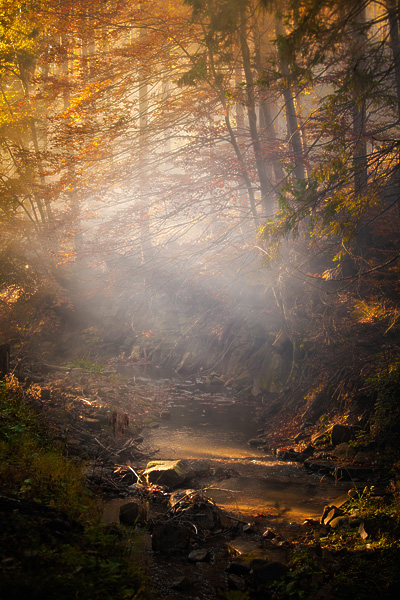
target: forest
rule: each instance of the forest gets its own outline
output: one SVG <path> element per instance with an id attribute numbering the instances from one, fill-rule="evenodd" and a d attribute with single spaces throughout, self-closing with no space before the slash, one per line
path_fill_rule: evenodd
<path id="1" fill-rule="evenodd" d="M 0 561 L 0 598 L 106 600 L 158 598 L 168 600 L 321 600 L 397 598 L 400 588 L 400 289 L 400 1 L 389 0 L 0 0 Z M 235 480 L 273 486 L 241 505 Z M 221 490 L 237 496 L 235 502 L 213 498 Z M 222 444 L 211 451 L 211 436 L 216 426 Z M 119 523 L 105 516 L 111 505 L 119 509 Z M 187 446 L 174 447 L 174 439 L 189 432 Z"/>

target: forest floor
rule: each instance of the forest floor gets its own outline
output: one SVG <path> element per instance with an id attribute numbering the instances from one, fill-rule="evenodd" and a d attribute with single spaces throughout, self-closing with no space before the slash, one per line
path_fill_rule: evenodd
<path id="1" fill-rule="evenodd" d="M 124 579 L 123 590 L 137 590 L 130 597 L 145 597 L 143 586 L 156 597 L 170 600 L 228 598 L 256 599 L 317 598 L 331 600 L 342 598 L 393 598 L 400 585 L 397 566 L 400 556 L 399 493 L 394 484 L 379 488 L 371 484 L 359 486 L 337 506 L 322 514 L 320 521 L 309 520 L 295 529 L 277 527 L 275 522 L 261 519 L 250 523 L 222 513 L 219 508 L 183 487 L 185 499 L 168 506 L 172 491 L 156 485 L 148 485 L 132 466 L 154 458 L 143 450 L 142 443 L 148 429 L 156 428 L 167 412 L 169 383 L 122 377 L 114 364 L 102 369 L 91 363 L 62 366 L 42 364 L 25 371 L 27 384 L 21 387 L 15 381 L 2 391 L 4 400 L 13 394 L 32 406 L 64 461 L 80 470 L 84 464 L 85 486 L 81 488 L 65 483 L 56 459 L 40 459 L 38 465 L 27 456 L 40 442 L 30 440 L 24 452 L 14 450 L 31 427 L 19 409 L 14 410 L 10 424 L 10 411 L 3 404 L 1 435 L 3 456 L 11 466 L 4 472 L 0 510 L 3 523 L 7 524 L 2 533 L 2 560 L 6 575 L 0 582 L 9 598 L 64 598 L 61 586 L 67 578 L 69 594 L 83 571 L 85 586 L 78 598 L 118 598 L 114 588 Z M 89 515 L 99 500 L 108 498 L 153 506 L 153 519 L 144 523 L 134 522 L 129 526 L 96 524 Z M 293 439 L 296 429 L 282 422 L 282 430 L 273 440 L 280 445 Z M 153 552 L 151 534 L 156 526 L 162 529 L 163 545 Z M 152 581 L 145 585 L 131 561 L 144 567 Z M 188 516 L 194 529 L 186 542 L 181 542 Z M 58 487 L 71 488 L 68 493 L 54 498 L 53 484 L 58 481 Z M 100 566 L 104 575 L 105 584 L 99 587 L 93 571 Z M 25 587 L 12 583 L 27 571 L 31 574 Z M 40 582 L 44 569 L 54 572 L 48 583 Z M 207 525 L 199 521 L 199 510 L 211 519 Z M 301 452 L 305 444 L 303 439 L 299 445 L 288 449 Z M 10 514 L 18 517 L 12 526 L 7 522 Z M 120 557 L 127 554 L 127 547 L 131 550 L 128 563 Z M 178 552 L 170 551 L 174 544 Z"/>

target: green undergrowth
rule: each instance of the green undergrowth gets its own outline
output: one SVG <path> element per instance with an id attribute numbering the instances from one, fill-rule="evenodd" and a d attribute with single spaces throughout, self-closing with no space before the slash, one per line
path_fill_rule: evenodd
<path id="1" fill-rule="evenodd" d="M 0 382 L 0 597 L 9 599 L 52 600 L 116 600 L 148 598 L 142 573 L 129 557 L 134 541 L 128 539 L 123 528 L 106 526 L 101 521 L 97 500 L 85 487 L 80 464 L 63 456 L 61 450 L 54 446 L 39 416 L 31 409 L 29 400 L 35 400 L 36 390 L 23 391 L 14 376 Z"/>
<path id="2" fill-rule="evenodd" d="M 367 382 L 370 395 L 375 399 L 374 410 L 371 421 L 371 433 L 378 441 L 380 449 L 385 455 L 387 460 L 394 462 L 400 460 L 400 406 L 398 393 L 400 385 L 400 360 L 392 360 L 382 364 L 380 369 Z"/>
<path id="3" fill-rule="evenodd" d="M 347 518 L 347 524 L 337 528 L 326 528 L 320 525 L 312 526 L 307 533 L 298 538 L 289 553 L 288 572 L 278 580 L 263 584 L 248 591 L 228 591 L 223 596 L 224 600 L 367 600 L 378 598 L 382 600 L 393 600 L 399 597 L 400 585 L 400 497 L 399 486 L 393 483 L 391 489 L 383 496 L 377 496 L 373 487 L 352 491 L 351 498 L 344 506 L 344 518 Z"/>
<path id="4" fill-rule="evenodd" d="M 87 359 L 83 358 L 77 358 L 70 363 L 71 368 L 77 368 L 81 369 L 86 372 L 90 373 L 99 374 L 103 371 L 104 366 L 96 362 L 93 362 Z"/>
<path id="5" fill-rule="evenodd" d="M 280 582 L 273 584 L 270 588 L 271 598 L 277 600 L 322 598 L 338 600 L 365 600 L 378 597 L 384 600 L 391 600 L 400 588 L 400 575 L 398 567 L 400 563 L 400 514 L 399 495 L 395 484 L 392 484 L 392 490 L 383 496 L 376 496 L 373 488 L 367 488 L 354 494 L 353 498 L 345 505 L 345 516 L 349 517 L 349 524 L 324 531 L 317 528 L 303 544 L 299 544 L 292 553 L 291 570 Z"/>

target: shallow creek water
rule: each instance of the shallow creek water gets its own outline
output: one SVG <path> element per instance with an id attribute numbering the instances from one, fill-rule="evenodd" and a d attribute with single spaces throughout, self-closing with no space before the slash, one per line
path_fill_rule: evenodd
<path id="1" fill-rule="evenodd" d="M 337 497 L 343 495 L 350 486 L 327 478 L 321 478 L 317 474 L 309 475 L 302 464 L 281 461 L 272 455 L 248 444 L 248 440 L 256 436 L 260 424 L 254 420 L 256 406 L 254 401 L 244 404 L 223 388 L 210 392 L 201 381 L 195 382 L 164 379 L 165 375 L 158 370 L 137 374 L 157 381 L 164 387 L 170 418 L 161 422 L 159 428 L 145 430 L 145 447 L 151 451 L 157 450 L 156 459 L 203 459 L 212 465 L 214 477 L 199 482 L 205 489 L 205 493 L 219 505 L 248 519 L 260 515 L 266 515 L 283 522 L 301 523 L 305 518 L 319 517 L 325 504 Z"/>
<path id="2" fill-rule="evenodd" d="M 268 455 L 263 451 L 248 445 L 248 440 L 256 435 L 256 425 L 253 420 L 254 407 L 237 404 L 230 397 L 213 395 L 198 404 L 195 397 L 188 397 L 186 402 L 170 407 L 171 419 L 161 424 L 159 428 L 151 430 L 146 437 L 148 446 L 158 449 L 157 457 L 164 459 L 204 459 L 210 462 L 215 472 L 215 477 L 206 487 L 206 495 L 212 498 L 218 505 L 247 517 L 263 514 L 272 516 L 285 521 L 301 522 L 306 518 L 320 516 L 324 505 L 343 493 L 350 486 L 336 483 L 332 480 L 322 479 L 317 475 L 308 475 L 302 464 L 281 461 L 272 455 Z M 226 470 L 232 476 L 224 477 Z"/>

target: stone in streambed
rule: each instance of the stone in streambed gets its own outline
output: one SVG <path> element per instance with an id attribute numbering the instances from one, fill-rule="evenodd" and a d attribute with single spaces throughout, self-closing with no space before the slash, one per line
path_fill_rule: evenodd
<path id="1" fill-rule="evenodd" d="M 226 569 L 227 573 L 242 577 L 246 577 L 250 575 L 251 568 L 249 563 L 243 562 L 237 560 L 231 562 Z"/>
<path id="2" fill-rule="evenodd" d="M 198 549 L 191 551 L 188 556 L 189 561 L 194 562 L 203 562 L 207 561 L 209 557 L 209 553 L 207 549 Z"/>
<path id="3" fill-rule="evenodd" d="M 174 580 L 170 587 L 172 588 L 170 589 L 176 590 L 180 592 L 189 592 L 193 590 L 193 584 L 191 580 L 187 577 L 185 576 L 181 576 Z"/>
<path id="4" fill-rule="evenodd" d="M 248 444 L 251 446 L 258 447 L 263 446 L 267 443 L 265 439 L 259 438 L 253 438 L 248 440 Z"/>
<path id="5" fill-rule="evenodd" d="M 183 482 L 191 477 L 193 473 L 191 468 L 187 461 L 181 460 L 175 461 L 152 461 L 148 463 L 144 472 L 144 475 L 148 484 L 152 484 L 166 486 L 169 488 L 174 488 L 180 486 Z"/>
<path id="6" fill-rule="evenodd" d="M 242 592 L 245 591 L 246 587 L 246 582 L 241 576 L 234 574 L 229 574 L 228 577 L 228 587 L 233 590 L 237 590 Z"/>

